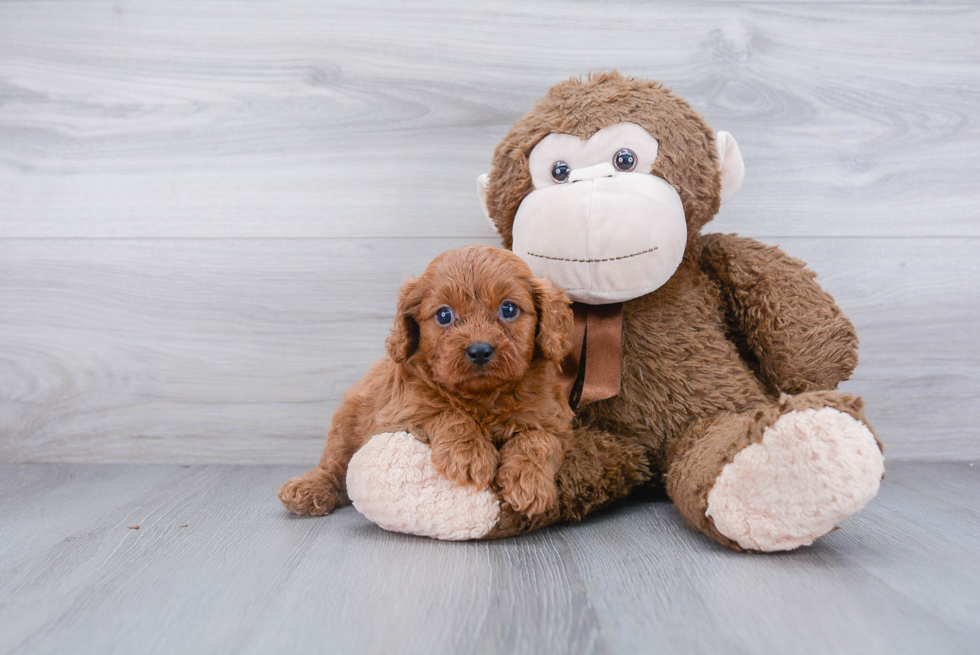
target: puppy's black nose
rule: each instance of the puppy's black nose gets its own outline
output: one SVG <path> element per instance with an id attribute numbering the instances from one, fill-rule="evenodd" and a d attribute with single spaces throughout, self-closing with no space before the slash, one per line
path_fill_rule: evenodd
<path id="1" fill-rule="evenodd" d="M 481 366 L 487 363 L 494 353 L 494 349 L 491 344 L 483 342 L 478 342 L 470 345 L 466 350 L 466 354 L 470 361 L 477 365 Z"/>

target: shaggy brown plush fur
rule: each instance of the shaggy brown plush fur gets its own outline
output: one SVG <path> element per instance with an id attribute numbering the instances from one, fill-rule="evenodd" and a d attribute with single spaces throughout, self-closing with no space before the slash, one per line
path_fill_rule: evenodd
<path id="1" fill-rule="evenodd" d="M 722 469 L 741 449 L 761 438 L 762 430 L 790 409 L 832 407 L 864 421 L 861 400 L 832 391 L 857 365 L 857 337 L 850 322 L 799 261 L 774 248 L 734 235 L 701 235 L 700 230 L 719 209 L 720 184 L 714 138 L 706 123 L 688 104 L 654 82 L 626 78 L 615 72 L 559 83 L 514 127 L 495 150 L 486 203 L 506 247 L 512 244 L 512 222 L 521 202 L 533 189 L 526 159 L 534 146 L 549 133 L 565 133 L 587 138 L 602 128 L 625 121 L 643 125 L 659 142 L 659 153 L 652 172 L 669 182 L 681 196 L 688 226 L 688 241 L 683 262 L 665 286 L 623 305 L 623 383 L 619 395 L 578 409 L 575 424 L 575 444 L 557 475 L 559 503 L 555 511 L 530 519 L 506 510 L 489 537 L 508 536 L 559 520 L 572 521 L 645 485 L 664 486 L 687 522 L 730 548 L 739 547 L 717 531 L 705 513 L 707 495 Z M 780 399 L 780 394 L 799 394 Z"/>
<path id="2" fill-rule="evenodd" d="M 346 491 L 346 472 L 351 458 L 372 434 L 405 430 L 431 445 L 434 469 L 458 483 L 483 489 L 491 485 L 500 492 L 510 512 L 525 518 L 554 512 L 558 502 L 554 476 L 571 446 L 571 412 L 561 386 L 557 367 L 570 348 L 571 311 L 567 297 L 544 280 L 534 278 L 525 262 L 511 252 L 487 246 L 471 246 L 439 255 L 419 278 L 407 282 L 400 293 L 396 322 L 386 346 L 390 356 L 374 365 L 360 382 L 350 389 L 334 416 L 319 466 L 283 485 L 278 495 L 285 506 L 296 514 L 321 515 L 349 502 Z M 474 343 L 489 344 L 494 351 L 487 362 L 479 365 L 466 355 L 467 348 Z M 520 312 L 514 318 L 503 318 L 499 311 L 504 300 L 514 303 Z M 437 311 L 448 306 L 456 318 L 447 326 L 436 322 Z"/>

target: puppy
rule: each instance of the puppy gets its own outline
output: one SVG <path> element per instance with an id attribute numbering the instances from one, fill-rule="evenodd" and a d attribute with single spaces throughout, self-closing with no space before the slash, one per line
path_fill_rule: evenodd
<path id="1" fill-rule="evenodd" d="M 440 254 L 420 277 L 406 282 L 400 293 L 395 324 L 386 343 L 388 357 L 372 366 L 360 382 L 350 389 L 334 415 L 319 466 L 282 486 L 278 494 L 286 508 L 300 515 L 323 515 L 350 502 L 346 492 L 346 472 L 351 457 L 375 433 L 406 431 L 430 445 L 434 469 L 456 482 L 482 489 L 494 485 L 513 509 L 530 517 L 553 509 L 557 504 L 555 476 L 572 442 L 572 413 L 559 381 L 559 365 L 569 350 L 572 315 L 567 297 L 546 280 L 534 278 L 526 263 L 511 252 L 488 246 L 470 246 Z"/>

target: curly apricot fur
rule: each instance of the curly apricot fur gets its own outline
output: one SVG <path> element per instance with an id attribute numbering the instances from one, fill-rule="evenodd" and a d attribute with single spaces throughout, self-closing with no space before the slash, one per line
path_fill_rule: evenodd
<path id="1" fill-rule="evenodd" d="M 388 357 L 374 365 L 347 393 L 333 418 L 319 466 L 281 486 L 279 498 L 292 513 L 320 516 L 350 502 L 346 492 L 346 470 L 351 457 L 374 434 L 406 430 L 431 445 L 434 468 L 458 483 L 484 489 L 498 479 L 504 499 L 525 516 L 553 509 L 557 502 L 554 477 L 572 438 L 572 414 L 559 379 L 559 364 L 570 348 L 571 311 L 565 294 L 545 280 L 534 278 L 528 266 L 513 253 L 489 246 L 470 246 L 438 255 L 419 278 L 407 281 L 400 292 L 395 322 L 387 343 Z M 475 342 L 491 344 L 494 352 L 489 362 L 479 367 L 467 358 L 466 347 Z M 450 326 L 440 326 L 433 316 L 444 305 L 453 308 L 455 319 Z M 506 299 L 520 308 L 516 318 L 502 319 L 498 309 Z"/>

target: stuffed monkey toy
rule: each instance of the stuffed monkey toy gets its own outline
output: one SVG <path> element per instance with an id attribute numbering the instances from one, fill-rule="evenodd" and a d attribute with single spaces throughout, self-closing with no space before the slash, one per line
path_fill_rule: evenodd
<path id="1" fill-rule="evenodd" d="M 574 348 L 562 367 L 575 414 L 574 445 L 558 472 L 559 507 L 543 515 L 529 517 L 512 510 L 494 489 L 453 488 L 432 469 L 427 447 L 406 433 L 377 435 L 354 457 L 347 476 L 348 492 L 357 509 L 384 528 L 447 539 L 497 538 L 514 535 L 556 522 L 572 522 L 643 487 L 663 487 L 687 524 L 734 551 L 780 551 L 810 544 L 875 497 L 884 472 L 881 445 L 865 418 L 862 399 L 834 390 L 857 366 L 855 329 L 802 263 L 777 249 L 737 235 L 702 234 L 702 229 L 741 185 L 745 169 L 736 141 L 726 132 L 713 133 L 699 113 L 659 84 L 611 72 L 559 83 L 516 123 L 494 152 L 491 172 L 477 182 L 486 213 L 507 247 L 524 259 L 536 275 L 552 279 L 575 301 Z"/>

